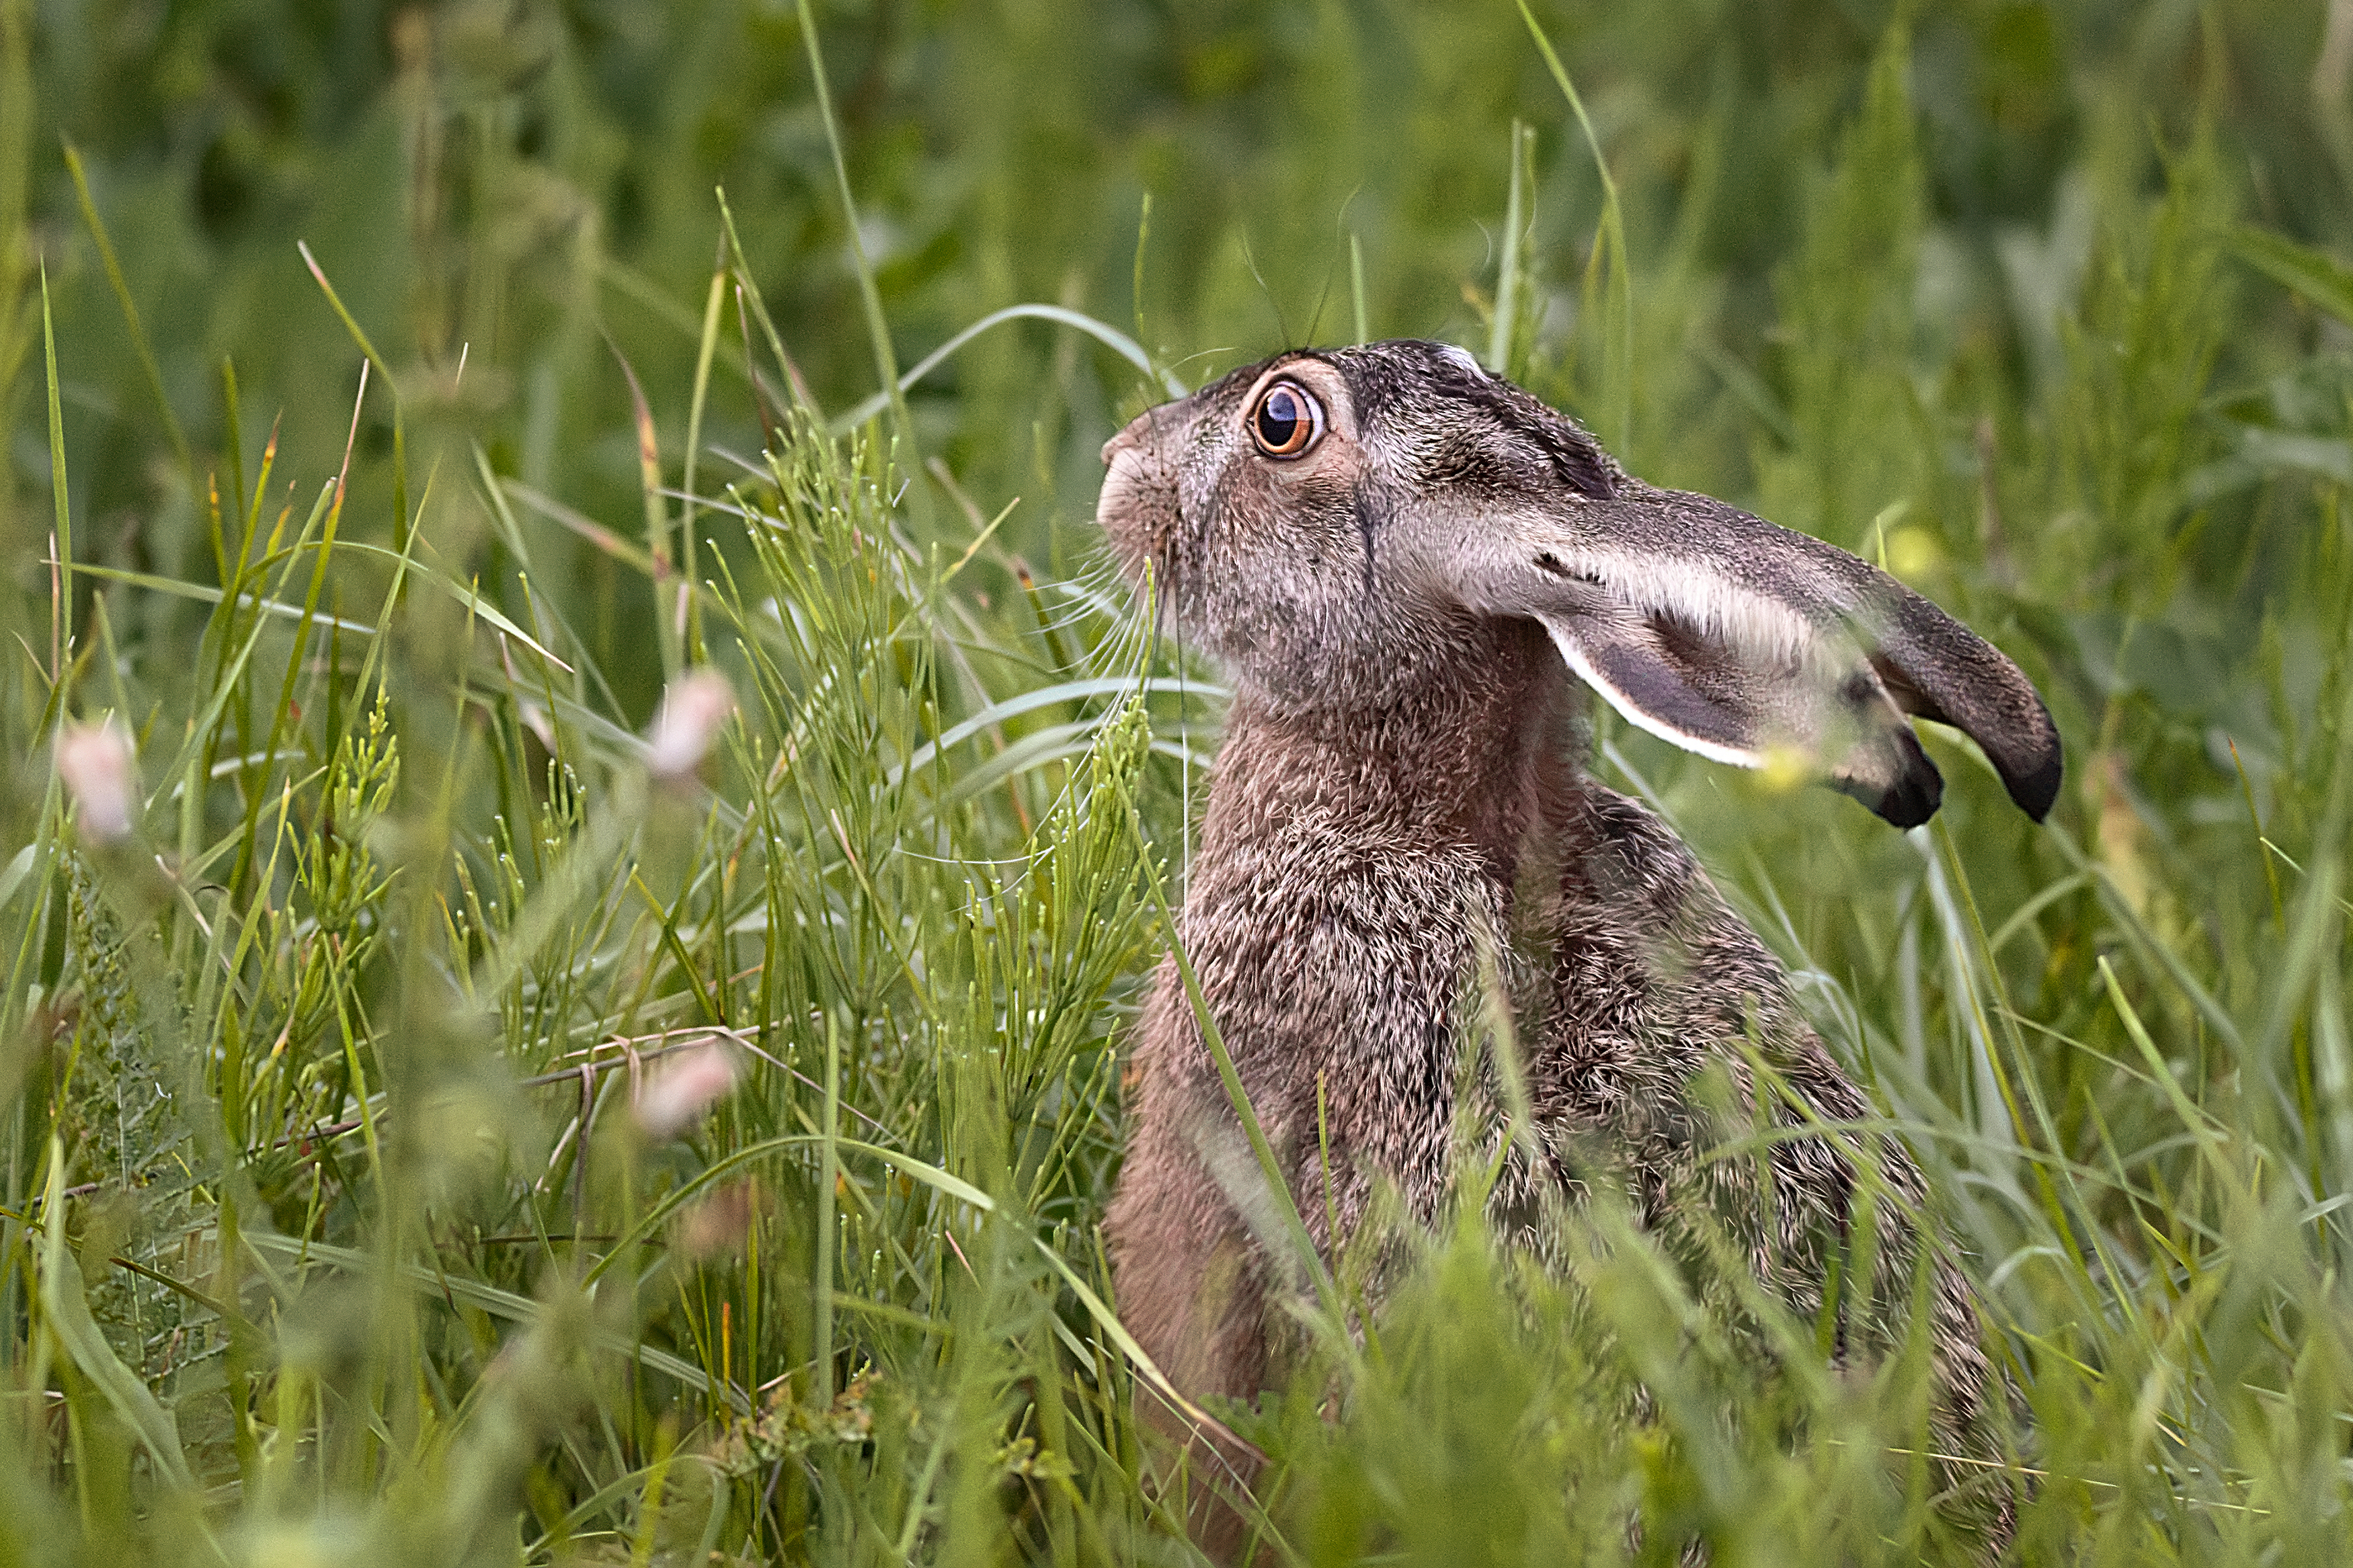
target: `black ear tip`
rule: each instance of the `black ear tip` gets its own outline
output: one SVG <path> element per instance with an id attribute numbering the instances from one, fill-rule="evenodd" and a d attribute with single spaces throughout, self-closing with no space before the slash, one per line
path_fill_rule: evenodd
<path id="1" fill-rule="evenodd" d="M 1941 804 L 1942 784 L 1941 776 L 1931 764 L 1923 775 L 1917 773 L 1908 774 L 1894 788 L 1871 804 L 1876 814 L 1897 828 L 1907 829 L 1923 825 L 1932 817 Z"/>
<path id="2" fill-rule="evenodd" d="M 1904 830 L 1923 825 L 1932 817 L 1941 804 L 1943 779 L 1933 763 L 1915 750 L 1899 769 L 1892 785 L 1853 777 L 1832 778 L 1833 786 L 1861 802 L 1886 822 Z"/>
<path id="3" fill-rule="evenodd" d="M 2044 820 L 2057 799 L 2063 775 L 2063 753 L 2055 731 L 2030 769 L 2004 773 L 2004 783 L 2014 803 L 2038 824 Z"/>

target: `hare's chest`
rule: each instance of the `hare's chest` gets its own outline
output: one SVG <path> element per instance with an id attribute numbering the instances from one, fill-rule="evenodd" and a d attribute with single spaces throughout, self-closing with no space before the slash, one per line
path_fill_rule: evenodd
<path id="1" fill-rule="evenodd" d="M 1442 1157 L 1465 1025 L 1477 1006 L 1481 973 L 1512 965 L 1507 895 L 1474 854 L 1303 831 L 1313 824 L 1293 824 L 1295 831 L 1261 841 L 1250 851 L 1197 864 L 1184 923 L 1187 945 L 1210 1014 L 1262 1121 L 1303 1141 L 1315 1140 L 1320 1093 L 1326 1136 L 1393 1170 L 1420 1159 Z M 1188 1068 L 1204 1090 L 1223 1095 L 1204 1042 L 1197 1042 Z"/>

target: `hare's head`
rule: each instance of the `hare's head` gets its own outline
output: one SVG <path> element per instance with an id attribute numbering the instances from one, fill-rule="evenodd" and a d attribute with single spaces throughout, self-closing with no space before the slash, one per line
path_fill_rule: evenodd
<path id="1" fill-rule="evenodd" d="M 1921 823 L 1936 808 L 1942 783 L 1905 719 L 1908 713 L 1955 726 L 1977 740 L 2021 807 L 2040 820 L 2055 798 L 2061 774 L 2059 738 L 2034 689 L 2011 661 L 1916 594 L 1852 555 L 1700 495 L 1660 489 L 1630 479 L 1571 421 L 1443 344 L 1403 342 L 1279 356 L 1141 416 L 1108 444 L 1099 520 L 1130 578 L 1151 577 L 1179 626 L 1219 656 L 1259 699 L 1281 708 L 1347 708 L 1384 702 L 1418 682 L 1477 679 L 1477 651 L 1498 617 L 1541 624 L 1568 667 L 1635 724 L 1711 758 L 1755 767 L 1783 752 L 1809 757 L 1830 780 L 1899 826 Z"/>

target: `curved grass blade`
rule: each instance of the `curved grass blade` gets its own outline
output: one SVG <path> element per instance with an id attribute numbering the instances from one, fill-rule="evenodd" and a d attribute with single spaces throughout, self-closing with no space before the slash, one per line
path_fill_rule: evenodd
<path id="1" fill-rule="evenodd" d="M 1086 332 L 1137 367 L 1147 379 L 1156 380 L 1172 399 L 1185 396 L 1187 389 L 1173 374 L 1155 367 L 1143 347 L 1125 333 L 1082 313 L 1064 307 L 1028 302 L 1001 309 L 965 327 L 902 375 L 897 384 L 902 395 L 973 340 L 996 326 L 1016 320 L 1031 319 L 1049 321 Z M 848 433 L 891 405 L 890 394 L 876 394 L 828 423 L 828 432 L 837 436 Z"/>

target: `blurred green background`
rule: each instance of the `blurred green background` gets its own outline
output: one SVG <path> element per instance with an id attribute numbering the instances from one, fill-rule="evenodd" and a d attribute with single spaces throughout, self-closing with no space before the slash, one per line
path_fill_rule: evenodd
<path id="1" fill-rule="evenodd" d="M 1514 7 L 1446 5 L 818 5 L 861 233 L 901 368 L 993 310 L 1059 302 L 1131 332 L 1188 385 L 1284 345 L 1353 336 L 1356 258 L 1368 334 L 1445 336 L 1483 351 L 1506 258 L 1527 269 L 1507 364 L 1656 481 L 1708 490 L 1884 561 L 2010 647 L 2047 687 L 2094 806 L 2156 794 L 2195 820 L 2242 815 L 2229 740 L 2260 795 L 2288 757 L 2272 689 L 2310 694 L 2320 656 L 2290 616 L 2270 670 L 2248 657 L 2260 624 L 2307 579 L 2314 481 L 2346 479 L 2343 325 L 2232 257 L 2240 224 L 2325 247 L 2349 242 L 2347 56 L 2320 5 L 1773 4 L 1537 7 L 1584 97 L 1622 206 L 1631 322 L 1589 285 L 1603 205 L 1597 166 Z M 625 361 L 646 389 L 674 484 L 723 187 L 786 348 L 820 407 L 839 414 L 878 384 L 847 226 L 791 6 L 484 4 L 438 6 L 15 4 L 5 144 L 24 208 L 11 264 L 47 267 L 55 310 L 78 539 L 89 561 L 174 576 L 213 575 L 201 477 L 254 472 L 273 420 L 289 475 L 311 485 L 338 461 L 360 356 L 296 251 L 302 240 L 389 365 L 417 426 L 480 442 L 494 470 L 617 528 L 643 510 Z M 942 459 L 985 516 L 1018 499 L 998 541 L 1049 577 L 1088 569 L 1100 441 L 1155 395 L 1136 369 L 1078 333 L 1028 321 L 988 331 L 910 393 L 920 459 Z M 650 596 L 589 545 L 526 517 L 541 584 L 568 605 L 631 723 L 651 710 Z M 48 510 L 35 294 L 20 273 L 5 346 L 10 616 L 35 625 Z M 181 465 L 79 205 L 60 147 L 78 148 L 191 461 Z M 721 334 L 707 442 L 748 458 L 761 440 L 733 304 Z M 514 569 L 462 486 L 442 487 L 466 570 L 502 595 Z M 363 410 L 354 494 L 391 499 L 391 403 Z M 191 607 L 149 595 L 115 606 L 134 647 L 191 636 Z M 1900 100 L 1867 113 L 1873 52 L 1909 16 Z M 1515 121 L 1533 128 L 1524 249 L 1504 240 Z M 225 452 L 223 363 L 243 388 L 242 452 Z M 2134 853 L 2139 808 L 2115 816 L 2107 842 Z M 2100 759 L 2128 733 L 2135 766 L 2110 780 Z"/>
<path id="2" fill-rule="evenodd" d="M 1500 270 L 1514 121 L 1535 128 L 1517 370 L 1659 481 L 1710 489 L 1854 548 L 1900 502 L 1922 586 L 1951 595 L 1981 567 L 2052 611 L 2161 617 L 2137 643 L 2185 720 L 2245 706 L 2205 638 L 2253 610 L 2292 557 L 2295 528 L 2253 482 L 2284 467 L 2335 474 L 2340 411 L 2327 321 L 2231 260 L 2218 236 L 2242 219 L 2322 245 L 2345 240 L 2353 136 L 2320 5 L 1966 4 L 1921 7 L 1912 26 L 1907 108 L 1841 179 L 1831 173 L 1894 9 L 1860 3 L 1538 7 L 1584 94 L 1621 200 L 1635 289 L 1631 367 L 1613 366 L 1579 292 L 1600 211 L 1597 168 L 1512 7 L 1389 5 L 818 5 L 863 236 L 902 367 L 987 311 L 1026 300 L 1068 304 L 1134 333 L 1189 384 L 1282 345 L 1352 336 L 1352 239 L 1370 335 L 1447 336 L 1483 349 Z M 208 554 L 192 478 L 224 463 L 220 365 L 232 359 L 247 402 L 240 471 L 253 473 L 270 417 L 305 482 L 333 462 L 348 421 L 359 356 L 294 249 L 304 240 L 424 419 L 479 437 L 497 470 L 610 522 L 639 508 L 623 359 L 636 370 L 675 462 L 723 187 L 786 344 L 822 407 L 838 412 L 876 385 L 842 211 L 794 12 L 786 6 L 485 4 L 443 6 L 16 4 L 7 118 L 9 265 L 47 267 L 56 311 L 78 531 L 93 561 L 200 574 Z M 985 334 L 910 395 L 923 456 L 943 458 L 987 514 L 1020 497 L 1001 537 L 1050 574 L 1085 564 L 1098 444 L 1148 398 L 1135 370 L 1077 335 L 1029 321 Z M 4 368 L 11 460 L 1 497 L 16 614 L 39 597 L 47 477 L 29 277 L 17 276 Z M 650 706 L 644 603 L 579 545 L 550 542 L 541 569 L 596 611 L 587 628 L 631 714 Z M 59 153 L 78 148 L 195 467 L 177 465 Z M 731 320 L 709 436 L 739 455 L 759 446 Z M 388 488 L 390 413 L 378 400 L 361 427 L 361 491 Z M 1927 548 L 1967 556 L 1940 576 Z"/>
<path id="3" fill-rule="evenodd" d="M 119 5 L 16 4 L 7 139 L 27 227 L 10 261 L 48 268 L 66 384 L 69 457 L 91 549 L 181 572 L 200 563 L 199 531 L 58 150 L 79 147 L 179 422 L 209 467 L 222 448 L 220 361 L 233 356 L 248 399 L 246 471 L 276 410 L 288 452 L 315 468 L 341 448 L 357 356 L 294 251 L 302 239 L 414 396 L 483 434 L 498 469 L 608 519 L 635 510 L 636 464 L 617 351 L 652 390 L 686 387 L 723 185 L 785 342 L 822 405 L 837 411 L 875 385 L 840 205 L 793 9 L 777 5 Z M 2092 242 L 2193 155 L 2214 189 L 2189 222 L 2253 219 L 2308 242 L 2346 238 L 2344 104 L 2315 94 L 2323 6 L 1984 3 L 1922 6 L 1913 29 L 1907 159 L 1841 194 L 1827 175 L 1892 6 L 1775 3 L 1537 7 L 1583 92 L 1622 198 L 1642 314 L 1631 432 L 1574 407 L 1652 477 L 1776 503 L 1776 516 L 1849 542 L 1897 495 L 1974 468 L 1978 418 L 2004 443 L 2051 440 L 2067 325 L 2098 304 Z M 1350 336 L 1349 238 L 1359 239 L 1370 332 L 1486 341 L 1482 311 L 1498 274 L 1514 120 L 1536 128 L 1530 252 L 1544 291 L 1528 325 L 1539 360 L 1559 358 L 1599 212 L 1595 164 L 1510 5 L 1038 4 L 818 5 L 862 226 L 902 366 L 987 311 L 1027 300 L 1070 304 L 1138 335 L 1189 383 L 1278 346 Z M 921 437 L 987 506 L 1024 496 L 1008 537 L 1067 568 L 1092 500 L 1095 446 L 1142 398 L 1134 372 L 1070 336 L 1030 323 L 987 336 L 913 393 Z M 2317 330 L 2273 292 L 2235 312 L 2246 277 L 2210 258 L 2169 286 L 2170 372 L 2195 366 L 2200 393 L 2249 384 Z M 1916 469 L 1799 483 L 1817 381 L 1841 374 L 1876 383 L 1820 417 L 1912 421 Z M 47 476 L 29 318 L 9 337 L 10 553 L 34 554 Z M 723 445 L 756 447 L 743 397 L 715 401 Z M 2180 471 L 2216 453 L 2211 409 L 2181 430 Z M 654 398 L 670 453 L 683 437 L 681 398 Z M 389 421 L 375 410 L 362 453 L 383 458 Z M 1826 206 L 1844 200 L 1853 233 L 1825 236 Z M 2071 571 L 2081 598 L 2117 598 Z"/>
<path id="4" fill-rule="evenodd" d="M 512 1493 L 529 1497 L 526 1558 L 683 1556 L 662 1504 L 672 1445 L 709 1458 L 707 1549 L 899 1562 L 1177 1558 L 1154 1508 L 1116 1350 L 1075 1289 L 1116 1163 L 1118 1048 L 1157 940 L 1135 855 L 1102 814 L 1132 789 L 1144 829 L 1179 854 L 1216 713 L 1163 689 L 1154 753 L 1081 677 L 1126 677 L 1143 650 L 1091 524 L 1102 441 L 1165 393 L 1099 337 L 1034 319 L 992 328 L 910 389 L 880 448 L 771 431 L 805 398 L 831 417 L 881 385 L 861 267 L 900 369 L 1008 306 L 1042 303 L 1130 333 L 1164 374 L 1197 384 L 1302 343 L 1409 335 L 1461 342 L 1583 421 L 1644 478 L 1725 498 L 1884 563 L 2015 655 L 2049 698 L 2068 744 L 2069 787 L 2047 830 L 2020 818 L 1971 752 L 1930 739 L 1953 785 L 1936 834 L 1909 841 L 1823 790 L 1793 793 L 1668 751 L 1604 718 L 1603 775 L 1648 794 L 1789 964 L 1833 1047 L 1919 1146 L 2022 1378 L 2050 1474 L 2020 1561 L 2324 1562 L 2342 1543 L 2353 1404 L 2353 1078 L 2341 994 L 2353 794 L 2353 4 L 2071 0 L 1533 4 L 1590 117 L 1590 142 L 1518 9 L 1400 0 L 814 4 L 842 170 L 793 5 L 456 0 L 447 5 L 0 0 L 0 1259 L 12 1377 L 47 1369 L 65 1223 L 39 1210 L 44 1171 L 77 1189 L 71 1230 L 112 1352 L 178 1411 L 195 1479 L 177 1493 L 97 1409 L 88 1339 L 5 1498 L 37 1557 L 171 1539 L 172 1509 L 512 1561 Z M 1315 1560 L 1616 1560 L 1704 1533 L 1723 1562 L 1920 1560 L 1917 1497 L 1899 1509 L 1850 1467 L 1612 1426 L 1577 1380 L 1615 1348 L 1496 1306 L 1483 1253 L 1399 1306 L 1395 1368 L 1363 1373 L 1359 1426 L 1326 1429 L 1307 1403 L 1255 1427 Z M 652 1194 L 798 1144 L 747 1262 L 698 1258 L 598 1321 L 672 1356 L 624 1392 L 602 1384 L 570 1429 L 486 1372 Z M 700 1140 L 659 1155 L 595 1145 L 605 1188 L 558 1171 L 571 1131 L 514 1082 L 616 1037 L 744 1024 L 779 1055 Z M 105 1130 L 87 1049 L 131 1072 L 141 1031 L 101 1005 L 153 916 L 181 989 L 216 1008 L 174 1046 L 226 1141 Z M 64 715 L 123 713 L 148 762 L 147 833 L 214 878 L 172 904 L 103 854 L 76 849 L 47 762 Z M 203 598 L 238 576 L 238 518 L 305 509 L 338 471 L 364 358 L 378 354 L 318 609 L 354 618 L 302 637 Z M 647 784 L 628 732 L 705 626 L 746 700 L 711 800 L 683 805 Z M 279 1237 L 385 1265 L 366 1345 L 318 1327 L 355 1296 L 274 1297 L 250 1344 L 222 1313 L 246 1279 L 218 1206 L 242 1180 Z M 877 1144 L 962 1173 L 997 1196 L 963 1245 L 945 1188 L 839 1177 L 827 1053 Z M 469 1084 L 497 1110 L 480 1161 L 426 1138 L 364 1169 L 347 1136 L 374 1108 L 420 1130 Z M 781 1385 L 796 1463 L 852 1415 L 899 1434 L 801 1468 L 723 1448 L 731 1409 Z M 54 433 L 76 560 L 74 681 L 53 684 Z M 356 812 L 406 879 L 342 903 L 318 870 Z M 633 554 L 702 549 L 690 632 Z M 403 775 L 370 775 L 359 713 L 386 692 Z M 683 514 L 690 422 L 703 406 L 694 489 L 793 527 L 746 531 L 722 507 Z M 483 628 L 494 608 L 582 672 L 564 679 Z M 357 548 L 417 542 L 439 598 Z M 391 1284 L 400 1267 L 507 1293 L 446 1299 Z M 1063 846 L 1092 880 L 989 869 Z M 443 1514 L 402 1491 L 482 1464 Z M 543 1255 L 467 1249 L 488 1230 L 543 1234 Z M 888 1367 L 873 1405 L 828 1404 L 863 1366 Z M 1546 1511 L 1571 1470 L 1608 1508 Z M 844 564 L 880 539 L 904 580 Z M 45 387 L 44 286 L 58 373 L 54 432 Z"/>

